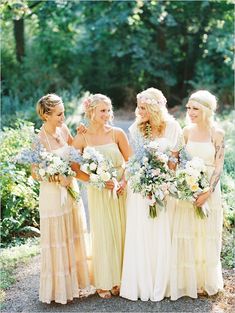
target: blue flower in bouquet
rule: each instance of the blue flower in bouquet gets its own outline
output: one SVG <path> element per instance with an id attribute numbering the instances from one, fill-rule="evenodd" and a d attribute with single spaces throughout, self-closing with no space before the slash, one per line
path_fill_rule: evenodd
<path id="1" fill-rule="evenodd" d="M 71 169 L 70 164 L 71 161 L 63 159 L 56 155 L 52 153 L 47 151 L 43 145 L 40 142 L 38 138 L 33 138 L 31 148 L 27 149 L 23 149 L 15 158 L 15 162 L 21 164 L 36 165 L 35 169 L 35 173 L 38 177 L 39 180 L 45 181 L 49 181 L 49 178 L 54 175 L 62 175 L 67 177 L 72 176 L 73 178 L 77 174 Z M 67 189 L 70 195 L 77 201 L 80 199 L 79 193 L 75 191 L 72 187 L 68 186 Z"/>

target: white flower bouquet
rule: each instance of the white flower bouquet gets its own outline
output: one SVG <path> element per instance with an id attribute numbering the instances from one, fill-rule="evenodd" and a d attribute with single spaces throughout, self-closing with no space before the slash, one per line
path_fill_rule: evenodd
<path id="1" fill-rule="evenodd" d="M 57 175 L 62 175 L 67 177 L 71 176 L 72 177 L 76 176 L 76 173 L 71 169 L 69 160 L 65 160 L 54 154 L 47 151 L 41 143 L 37 140 L 34 144 L 34 148 L 22 150 L 19 155 L 15 158 L 15 162 L 22 164 L 36 164 L 35 170 L 35 174 L 43 181 L 49 181 L 50 176 Z M 80 197 L 79 193 L 72 188 L 71 186 L 66 187 L 69 194 L 77 201 L 79 201 Z"/>
<path id="2" fill-rule="evenodd" d="M 153 218 L 157 217 L 157 210 L 166 207 L 164 202 L 166 195 L 170 194 L 175 195 L 176 189 L 175 181 L 173 173 L 169 169 L 167 165 L 168 159 L 167 155 L 159 151 L 159 145 L 155 142 L 152 142 L 145 144 L 138 149 L 133 157 L 129 161 L 127 165 L 127 177 L 130 184 L 131 189 L 136 193 L 140 193 L 143 197 L 149 199 L 149 216 Z"/>
<path id="3" fill-rule="evenodd" d="M 184 167 L 180 168 L 176 171 L 177 193 L 177 197 L 182 200 L 186 200 L 192 202 L 198 216 L 201 218 L 207 217 L 209 212 L 207 204 L 201 207 L 197 207 L 194 203 L 199 194 L 209 191 L 209 182 L 208 177 L 206 172 L 206 168 L 203 160 L 197 157 L 195 157 L 190 160 L 184 162 Z"/>
<path id="4" fill-rule="evenodd" d="M 82 165 L 82 170 L 83 170 L 89 174 L 90 174 L 90 182 L 91 184 L 99 189 L 103 189 L 104 188 L 107 181 L 112 180 L 114 181 L 115 186 L 114 190 L 116 193 L 117 186 L 118 184 L 116 179 L 117 175 L 116 169 L 115 169 L 110 161 L 104 158 L 104 156 L 93 147 L 86 147 L 83 152 L 82 158 L 83 156 Z"/>

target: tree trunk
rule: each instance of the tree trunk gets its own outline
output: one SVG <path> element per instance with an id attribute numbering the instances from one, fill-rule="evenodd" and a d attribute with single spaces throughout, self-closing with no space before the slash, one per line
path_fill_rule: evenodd
<path id="1" fill-rule="evenodd" d="M 16 57 L 18 62 L 22 62 L 25 53 L 24 40 L 24 20 L 22 17 L 21 19 L 12 21 L 14 22 L 14 34 L 16 50 Z"/>

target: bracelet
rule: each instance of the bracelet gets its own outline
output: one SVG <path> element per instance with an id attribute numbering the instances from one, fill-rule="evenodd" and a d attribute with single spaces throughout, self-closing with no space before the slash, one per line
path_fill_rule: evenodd
<path id="1" fill-rule="evenodd" d="M 169 158 L 170 163 L 171 162 L 177 164 L 178 162 L 178 158 L 171 156 Z"/>

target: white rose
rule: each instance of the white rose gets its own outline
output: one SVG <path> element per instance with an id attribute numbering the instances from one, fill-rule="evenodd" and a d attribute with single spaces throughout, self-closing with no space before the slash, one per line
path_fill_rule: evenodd
<path id="1" fill-rule="evenodd" d="M 158 150 L 159 148 L 159 144 L 155 141 L 153 141 L 149 143 L 147 147 L 151 148 L 152 149 Z"/>
<path id="2" fill-rule="evenodd" d="M 191 168 L 189 168 L 185 170 L 186 174 L 190 176 L 192 176 L 196 179 L 200 176 L 200 172 L 198 170 Z"/>
<path id="3" fill-rule="evenodd" d="M 201 170 L 204 168 L 204 161 L 201 159 L 197 157 L 194 157 L 191 161 L 190 163 L 192 167 L 196 169 Z"/>
<path id="4" fill-rule="evenodd" d="M 89 159 L 91 157 L 89 153 L 86 151 L 84 151 L 83 156 L 84 159 Z"/>
<path id="5" fill-rule="evenodd" d="M 90 180 L 93 182 L 97 182 L 99 178 L 99 176 L 95 174 L 91 174 L 90 176 Z"/>
<path id="6" fill-rule="evenodd" d="M 143 157 L 142 159 L 143 163 L 147 163 L 148 162 L 148 158 L 147 157 Z"/>
<path id="7" fill-rule="evenodd" d="M 111 177 L 110 173 L 106 172 L 102 172 L 100 176 L 103 182 L 104 181 L 106 182 L 111 179 Z"/>
<path id="8" fill-rule="evenodd" d="M 41 155 L 42 159 L 46 159 L 48 155 L 48 153 L 46 152 L 41 152 Z"/>
<path id="9" fill-rule="evenodd" d="M 89 166 L 90 170 L 92 171 L 96 170 L 97 166 L 96 163 L 92 162 Z"/>
<path id="10" fill-rule="evenodd" d="M 42 177 L 44 177 L 46 173 L 44 169 L 39 169 L 39 175 Z"/>

